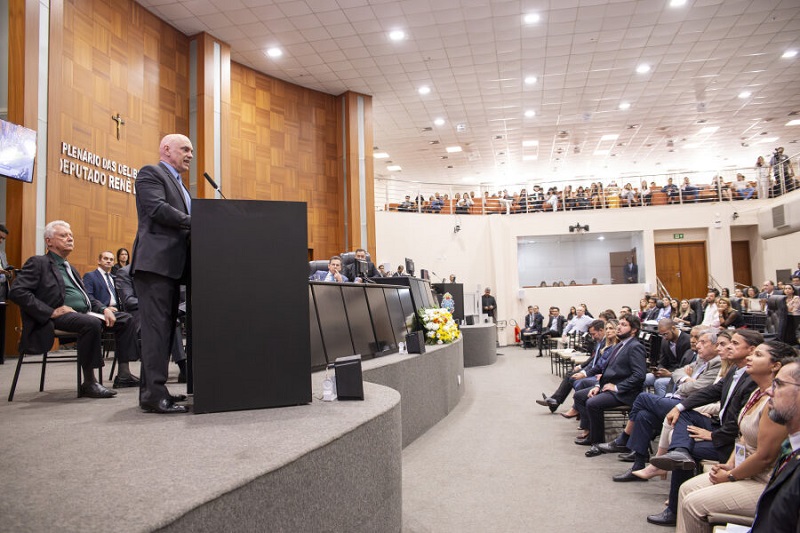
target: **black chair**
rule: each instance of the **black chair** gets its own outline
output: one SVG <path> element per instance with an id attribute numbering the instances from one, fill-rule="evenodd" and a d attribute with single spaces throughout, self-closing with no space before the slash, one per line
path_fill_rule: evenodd
<path id="1" fill-rule="evenodd" d="M 785 331 L 788 318 L 788 310 L 786 304 L 786 299 L 785 295 L 774 295 L 767 298 L 766 313 L 766 332 L 774 335 L 777 340 L 785 340 Z"/>
<path id="2" fill-rule="evenodd" d="M 742 308 L 742 299 L 738 297 L 731 297 L 730 300 L 732 308 L 737 311 L 741 313 L 742 313 L 743 309 Z"/>
<path id="3" fill-rule="evenodd" d="M 767 318 L 766 313 L 758 312 L 743 312 L 742 314 L 744 321 L 745 325 L 748 329 L 752 329 L 759 332 L 763 334 L 766 332 Z"/>
<path id="4" fill-rule="evenodd" d="M 321 270 L 326 271 L 328 270 L 328 266 L 329 260 L 314 260 L 309 262 L 309 276 L 313 275 L 316 272 Z"/>
<path id="5" fill-rule="evenodd" d="M 77 353 L 60 355 L 53 355 L 48 352 L 44 352 L 41 357 L 34 360 L 25 360 L 26 356 L 35 356 L 36 354 L 28 353 L 24 347 L 20 343 L 20 351 L 8 399 L 10 403 L 13 399 L 22 365 L 29 364 L 41 364 L 41 369 L 40 386 L 39 390 L 41 393 L 44 389 L 46 370 L 48 363 L 75 363 L 77 371 L 77 392 L 79 398 L 81 394 L 80 388 L 81 382 L 81 367 L 78 363 Z M 54 335 L 61 345 L 77 342 L 77 337 L 74 333 L 56 330 Z"/>
<path id="6" fill-rule="evenodd" d="M 702 323 L 704 318 L 704 310 L 703 306 L 704 298 L 693 298 L 689 300 L 690 306 L 695 312 L 695 325 Z"/>

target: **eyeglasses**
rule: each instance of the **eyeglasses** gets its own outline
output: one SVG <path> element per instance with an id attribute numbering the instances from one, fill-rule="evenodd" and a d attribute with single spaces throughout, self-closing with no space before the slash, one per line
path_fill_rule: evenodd
<path id="1" fill-rule="evenodd" d="M 800 387 L 800 383 L 797 383 L 789 381 L 782 380 L 779 378 L 774 378 L 772 381 L 772 390 L 781 388 L 785 385 L 791 385 L 796 387 Z"/>

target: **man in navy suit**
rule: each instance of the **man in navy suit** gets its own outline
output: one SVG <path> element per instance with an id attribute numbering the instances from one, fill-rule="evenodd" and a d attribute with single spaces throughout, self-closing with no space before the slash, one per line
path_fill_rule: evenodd
<path id="1" fill-rule="evenodd" d="M 59 220 L 51 222 L 45 227 L 44 235 L 48 253 L 28 259 L 10 290 L 9 298 L 20 306 L 22 313 L 23 331 L 22 346 L 29 353 L 45 353 L 53 346 L 55 329 L 77 333 L 77 347 L 78 359 L 84 375 L 80 395 L 96 398 L 110 398 L 117 394 L 98 383 L 93 369 L 102 367 L 101 335 L 104 326 L 115 332 L 117 359 L 121 366 L 136 357 L 136 332 L 132 325 L 132 317 L 126 313 L 119 312 L 88 295 L 77 271 L 67 261 L 67 256 L 74 250 L 74 240 L 69 223 Z M 127 378 L 135 380 L 128 372 Z"/>
<path id="2" fill-rule="evenodd" d="M 186 399 L 184 395 L 172 396 L 165 386 L 168 375 L 168 366 L 178 312 L 181 284 L 189 280 L 189 254 L 191 197 L 181 180 L 181 173 L 188 170 L 193 156 L 193 145 L 185 135 L 169 134 L 162 139 L 159 147 L 160 161 L 158 165 L 147 165 L 139 171 L 136 181 L 136 202 L 138 218 L 138 228 L 133 250 L 131 268 L 141 316 L 145 318 L 141 325 L 142 367 L 142 385 L 138 402 L 143 410 L 162 414 L 187 412 L 187 407 L 176 403 Z"/>
<path id="3" fill-rule="evenodd" d="M 800 363 L 794 362 L 786 365 L 781 368 L 767 393 L 771 398 L 769 402 L 770 409 L 769 416 L 774 422 L 785 425 L 790 436 L 784 444 L 784 452 L 779 456 L 770 479 L 758 502 L 751 533 L 794 533 L 800 530 L 800 470 Z"/>
<path id="4" fill-rule="evenodd" d="M 581 417 L 581 429 L 586 430 L 586 436 L 575 440 L 575 444 L 592 446 L 586 453 L 587 458 L 604 453 L 596 445 L 605 442 L 604 410 L 621 405 L 632 405 L 642 389 L 646 373 L 646 350 L 637 338 L 641 325 L 637 316 L 629 314 L 620 318 L 617 327 L 618 344 L 614 347 L 599 381 L 593 388 L 577 391 L 574 396 L 575 406 Z"/>
<path id="5" fill-rule="evenodd" d="M 625 283 L 638 283 L 638 265 L 633 262 L 633 257 L 628 257 L 624 269 Z"/>
<path id="6" fill-rule="evenodd" d="M 530 344 L 532 347 L 532 341 L 534 337 L 538 335 L 541 331 L 543 323 L 543 316 L 539 311 L 538 306 L 528 306 L 528 314 L 526 314 L 524 328 L 521 332 L 521 335 L 523 343 L 523 348 L 525 348 Z"/>
<path id="7" fill-rule="evenodd" d="M 328 264 L 328 270 L 319 270 L 310 276 L 310 280 L 317 281 L 337 282 L 340 283 L 349 281 L 347 277 L 341 273 L 342 265 L 340 256 L 336 255 L 331 257 Z"/>
<path id="8" fill-rule="evenodd" d="M 114 254 L 110 251 L 104 251 L 98 257 L 98 269 L 84 274 L 83 281 L 89 297 L 98 300 L 105 306 L 111 308 L 114 312 L 121 311 L 127 311 L 123 306 L 115 286 L 115 278 L 110 273 L 115 260 Z M 140 387 L 140 380 L 130 373 L 128 361 L 123 361 L 117 356 L 119 371 L 114 380 L 114 388 L 133 387 Z M 135 315 L 131 315 L 131 326 L 136 333 L 137 338 L 139 334 L 139 321 Z M 137 342 L 135 359 L 139 358 L 139 347 Z"/>
<path id="9" fill-rule="evenodd" d="M 566 321 L 564 317 L 560 315 L 560 309 L 554 306 L 549 309 L 549 317 L 547 325 L 540 333 L 538 338 L 539 350 L 539 354 L 537 357 L 543 357 L 542 348 L 545 338 L 556 337 L 561 337 Z"/>

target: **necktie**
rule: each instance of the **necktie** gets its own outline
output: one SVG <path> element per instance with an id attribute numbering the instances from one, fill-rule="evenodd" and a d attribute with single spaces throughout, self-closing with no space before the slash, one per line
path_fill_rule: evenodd
<path id="1" fill-rule="evenodd" d="M 81 286 L 77 281 L 72 271 L 70 264 L 65 260 L 63 264 L 63 267 L 76 288 L 80 291 L 83 296 L 90 311 L 92 308 L 91 303 L 88 296 Z"/>
<path id="2" fill-rule="evenodd" d="M 178 174 L 175 178 L 182 193 L 185 201 L 188 213 L 191 214 L 191 198 L 188 192 L 184 186 L 180 177 Z"/>
<path id="3" fill-rule="evenodd" d="M 110 305 L 116 304 L 116 294 L 113 282 L 111 277 L 109 273 L 105 273 L 106 284 L 109 291 L 110 297 Z"/>
<path id="4" fill-rule="evenodd" d="M 781 448 L 781 452 L 777 461 L 771 477 L 769 483 L 771 483 L 783 469 L 789 461 L 794 454 L 789 438 L 786 438 L 782 444 Z"/>

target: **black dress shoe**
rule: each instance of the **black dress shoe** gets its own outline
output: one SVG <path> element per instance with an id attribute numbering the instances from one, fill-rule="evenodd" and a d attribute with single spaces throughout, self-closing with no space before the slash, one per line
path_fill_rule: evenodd
<path id="1" fill-rule="evenodd" d="M 144 411 L 162 414 L 187 413 L 188 411 L 187 406 L 177 405 L 170 399 L 166 399 L 166 398 L 154 403 L 148 402 L 140 402 L 140 406 Z"/>
<path id="2" fill-rule="evenodd" d="M 114 378 L 113 387 L 115 389 L 122 388 L 135 387 L 139 387 L 141 384 L 140 380 L 134 376 L 130 375 L 129 376 L 121 377 L 119 375 Z"/>
<path id="3" fill-rule="evenodd" d="M 612 442 L 598 444 L 598 446 L 602 453 L 620 453 L 627 452 L 628 448 L 621 446 L 614 441 L 610 441 Z"/>
<path id="4" fill-rule="evenodd" d="M 117 395 L 117 392 L 109 389 L 97 382 L 90 383 L 83 383 L 80 388 L 80 396 L 94 398 L 111 398 Z"/>
<path id="5" fill-rule="evenodd" d="M 574 441 L 576 445 L 589 446 L 593 445 L 592 444 L 589 437 L 588 436 L 584 438 L 576 438 Z"/>
<path id="6" fill-rule="evenodd" d="M 657 468 L 668 471 L 679 470 L 693 470 L 696 468 L 696 464 L 693 458 L 689 455 L 679 450 L 672 450 L 663 455 L 655 456 L 650 459 L 650 463 Z"/>
<path id="7" fill-rule="evenodd" d="M 553 398 L 546 398 L 542 400 L 536 400 L 535 402 L 540 405 L 548 407 L 552 413 L 556 411 L 558 407 L 558 401 Z"/>
<path id="8" fill-rule="evenodd" d="M 188 398 L 186 395 L 182 394 L 177 394 L 175 395 L 170 395 L 170 399 L 173 403 L 182 402 L 186 401 Z"/>
<path id="9" fill-rule="evenodd" d="M 540 353 L 540 354 L 535 357 L 539 358 L 544 357 L 542 356 L 544 355 Z"/>
<path id="10" fill-rule="evenodd" d="M 648 481 L 633 474 L 633 470 L 634 469 L 630 468 L 623 474 L 616 475 L 612 476 L 613 481 L 618 482 L 629 482 L 644 481 Z"/>
<path id="11" fill-rule="evenodd" d="M 657 525 L 670 526 L 675 526 L 677 522 L 677 518 L 676 514 L 667 507 L 662 513 L 653 515 L 649 515 L 646 522 Z"/>
<path id="12" fill-rule="evenodd" d="M 599 445 L 594 444 L 592 445 L 591 445 L 590 449 L 585 452 L 585 456 L 588 457 L 593 457 L 598 456 L 603 454 L 603 453 L 598 446 Z"/>
<path id="13" fill-rule="evenodd" d="M 618 459 L 623 462 L 635 462 L 635 452 L 632 451 L 628 453 L 622 453 L 618 455 Z"/>

